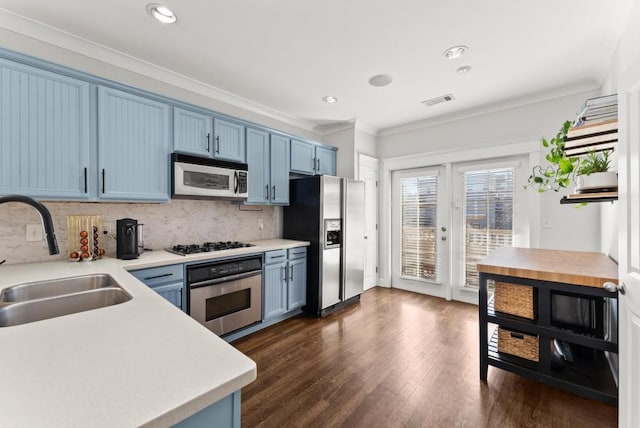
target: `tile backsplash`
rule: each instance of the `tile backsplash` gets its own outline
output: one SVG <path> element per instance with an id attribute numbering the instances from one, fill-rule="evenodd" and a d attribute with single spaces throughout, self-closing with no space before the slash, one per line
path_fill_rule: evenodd
<path id="1" fill-rule="evenodd" d="M 7 259 L 6 263 L 16 263 L 62 259 L 66 259 L 68 253 L 67 246 L 66 216 L 97 214 L 104 216 L 104 223 L 110 232 L 108 236 L 100 235 L 108 257 L 115 257 L 115 228 L 116 220 L 122 218 L 133 218 L 144 224 L 144 243 L 146 247 L 157 251 L 178 243 L 202 243 L 208 241 L 244 241 L 277 238 L 281 236 L 281 208 L 268 206 L 261 207 L 251 206 L 241 206 L 224 201 L 174 200 L 166 204 L 54 202 L 48 201 L 42 202 L 51 212 L 60 251 L 59 255 L 49 256 L 46 241 L 26 242 L 26 224 L 42 224 L 39 215 L 32 207 L 18 203 L 7 203 L 0 205 L 0 260 Z M 258 228 L 262 219 L 263 229 Z"/>

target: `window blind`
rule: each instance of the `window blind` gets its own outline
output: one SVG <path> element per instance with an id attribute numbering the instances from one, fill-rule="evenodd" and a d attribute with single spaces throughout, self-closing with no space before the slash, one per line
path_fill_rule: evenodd
<path id="1" fill-rule="evenodd" d="M 514 168 L 502 168 L 498 169 L 479 171 L 464 172 L 464 226 L 465 232 L 463 278 L 465 278 L 465 285 L 469 287 L 478 287 L 479 280 L 476 263 L 497 248 L 512 245 L 513 240 L 514 208 Z"/>
<path id="2" fill-rule="evenodd" d="M 436 174 L 432 176 L 410 177 L 401 180 L 402 227 L 401 234 L 401 275 L 408 278 L 438 281 L 438 261 L 436 232 L 437 218 L 437 196 L 438 178 Z"/>

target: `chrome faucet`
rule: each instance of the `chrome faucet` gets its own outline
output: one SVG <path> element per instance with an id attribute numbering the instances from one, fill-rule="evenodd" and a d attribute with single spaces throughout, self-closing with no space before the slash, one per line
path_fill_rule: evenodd
<path id="1" fill-rule="evenodd" d="M 0 197 L 0 204 L 7 202 L 20 202 L 31 206 L 37 210 L 41 217 L 45 232 L 48 245 L 49 253 L 51 256 L 59 253 L 57 242 L 54 231 L 51 215 L 47 208 L 41 203 L 29 197 L 20 195 L 10 195 L 8 196 Z"/>

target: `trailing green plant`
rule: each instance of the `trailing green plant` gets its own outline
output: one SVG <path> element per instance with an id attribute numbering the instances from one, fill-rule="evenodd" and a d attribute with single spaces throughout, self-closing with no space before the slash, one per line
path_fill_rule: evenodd
<path id="1" fill-rule="evenodd" d="M 611 161 L 609 158 L 611 151 L 607 150 L 606 151 L 595 153 L 597 152 L 590 152 L 587 157 L 583 159 L 580 163 L 579 169 L 577 171 L 577 175 L 589 175 L 594 173 L 603 172 L 607 172 L 611 165 Z"/>
<path id="2" fill-rule="evenodd" d="M 543 138 L 542 143 L 543 147 L 548 148 L 549 152 L 546 156 L 546 160 L 550 163 L 545 167 L 539 165 L 533 166 L 531 174 L 528 179 L 528 184 L 523 187 L 527 188 L 532 187 L 537 188 L 538 192 L 544 192 L 550 190 L 558 192 L 561 188 L 568 188 L 574 179 L 580 163 L 579 157 L 567 157 L 564 151 L 564 140 L 571 125 L 571 121 L 565 121 L 562 127 L 555 136 L 549 140 Z"/>

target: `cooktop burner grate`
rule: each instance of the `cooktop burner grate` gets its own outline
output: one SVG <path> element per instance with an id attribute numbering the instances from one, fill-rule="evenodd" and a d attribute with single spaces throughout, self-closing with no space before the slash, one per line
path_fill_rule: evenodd
<path id="1" fill-rule="evenodd" d="M 184 255 L 193 254 L 233 249 L 249 247 L 255 246 L 252 244 L 235 241 L 219 241 L 217 242 L 205 242 L 203 245 L 193 244 L 175 245 L 170 248 L 167 248 L 166 251 L 176 254 L 186 256 Z"/>

